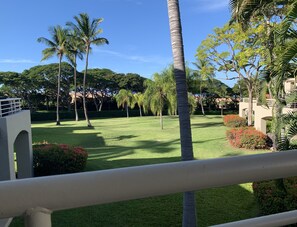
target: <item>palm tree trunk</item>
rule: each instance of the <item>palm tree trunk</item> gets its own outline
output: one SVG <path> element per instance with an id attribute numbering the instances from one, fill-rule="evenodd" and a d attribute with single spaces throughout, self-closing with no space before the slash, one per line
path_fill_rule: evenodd
<path id="1" fill-rule="evenodd" d="M 89 51 L 89 47 L 87 47 L 86 54 L 86 64 L 84 73 L 83 84 L 83 105 L 85 118 L 87 122 L 87 126 L 90 127 L 92 127 L 91 122 L 89 120 L 87 112 L 86 103 L 86 94 L 85 90 L 86 86 L 86 78 L 88 66 L 88 59 Z"/>
<path id="2" fill-rule="evenodd" d="M 160 112 L 160 125 L 162 131 L 163 129 L 163 120 L 162 109 Z"/>
<path id="3" fill-rule="evenodd" d="M 58 79 L 57 84 L 58 84 L 57 87 L 57 100 L 56 115 L 56 125 L 60 125 L 59 111 L 59 107 L 60 91 L 60 81 L 61 71 L 61 67 L 62 55 L 60 55 L 59 58 L 59 67 L 57 81 Z"/>
<path id="4" fill-rule="evenodd" d="M 76 100 L 77 94 L 77 81 L 76 66 L 76 57 L 75 55 L 74 62 L 75 60 L 74 65 L 74 97 L 75 113 L 75 121 L 78 121 L 79 120 L 78 116 L 77 105 L 77 98 Z"/>
<path id="5" fill-rule="evenodd" d="M 139 104 L 140 117 L 142 117 L 142 113 L 141 106 Z"/>
<path id="6" fill-rule="evenodd" d="M 181 152 L 183 161 L 194 160 L 192 142 L 191 129 L 190 116 L 188 102 L 188 98 L 186 80 L 185 64 L 184 57 L 182 36 L 182 32 L 180 19 L 179 4 L 178 0 L 167 0 L 170 29 L 171 37 L 171 41 L 174 63 L 174 72 L 176 80 L 177 99 L 178 107 L 180 130 Z M 195 196 L 194 192 L 185 192 L 183 200 L 183 227 L 196 227 L 196 215 L 195 200 Z"/>
<path id="7" fill-rule="evenodd" d="M 203 105 L 202 94 L 202 89 L 200 85 L 200 100 L 199 98 L 200 103 L 203 116 L 205 116 L 205 114 Z"/>
<path id="8" fill-rule="evenodd" d="M 129 118 L 129 114 L 128 105 L 127 103 L 125 104 L 126 110 L 127 118 Z"/>

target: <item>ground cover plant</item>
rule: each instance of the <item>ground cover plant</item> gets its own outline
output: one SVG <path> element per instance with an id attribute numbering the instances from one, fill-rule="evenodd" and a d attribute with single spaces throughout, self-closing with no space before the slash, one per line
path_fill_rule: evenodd
<path id="1" fill-rule="evenodd" d="M 76 122 L 72 121 L 63 122 L 61 126 L 57 126 L 52 122 L 34 123 L 32 126 L 33 142 L 41 142 L 45 140 L 51 143 L 61 143 L 84 147 L 89 153 L 86 170 L 88 171 L 169 162 L 175 162 L 180 160 L 179 130 L 177 117 L 164 117 L 164 130 L 160 129 L 158 117 L 134 117 L 130 118 L 98 119 L 92 121 L 93 128 L 87 128 L 83 121 Z M 181 226 L 182 216 L 182 193 L 172 195 L 101 205 L 64 211 L 54 212 L 52 216 L 53 226 Z M 257 216 L 259 212 L 252 191 L 251 183 L 220 188 L 203 190 L 196 192 L 198 224 L 200 226 L 206 226 L 238 220 Z M 227 128 L 223 125 L 221 116 L 192 116 L 192 123 L 193 145 L 195 159 L 203 159 L 253 154 L 266 151 L 251 151 L 235 148 L 229 145 L 225 135 Z M 10 226 L 22 226 L 21 218 L 16 218 Z"/>

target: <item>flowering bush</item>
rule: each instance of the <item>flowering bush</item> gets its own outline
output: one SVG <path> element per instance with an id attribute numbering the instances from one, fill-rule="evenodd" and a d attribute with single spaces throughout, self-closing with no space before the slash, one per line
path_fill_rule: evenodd
<path id="1" fill-rule="evenodd" d="M 223 121 L 225 126 L 234 128 L 237 127 L 242 127 L 246 126 L 246 119 L 241 117 L 237 115 L 226 115 L 223 117 Z"/>
<path id="2" fill-rule="evenodd" d="M 79 147 L 75 147 L 65 144 L 43 144 L 33 145 L 33 160 L 34 176 L 42 176 L 62 174 L 79 172 L 84 170 L 86 165 L 88 154 L 83 148 Z"/>
<path id="3" fill-rule="evenodd" d="M 259 206 L 261 213 L 264 215 L 272 214 L 297 209 L 297 177 L 290 177 L 290 178 L 274 180 L 255 182 L 253 183 L 253 187 L 254 195 Z"/>
<path id="4" fill-rule="evenodd" d="M 254 149 L 263 149 L 267 147 L 267 141 L 268 139 L 266 135 L 259 131 L 258 131 L 251 127 L 243 127 L 239 128 L 235 128 L 228 130 L 227 129 L 226 135 L 231 145 L 239 148 Z"/>

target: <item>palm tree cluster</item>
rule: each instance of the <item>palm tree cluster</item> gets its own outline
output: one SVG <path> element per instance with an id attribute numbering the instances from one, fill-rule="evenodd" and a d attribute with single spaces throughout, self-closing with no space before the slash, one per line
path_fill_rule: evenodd
<path id="1" fill-rule="evenodd" d="M 86 105 L 86 78 L 88 67 L 88 60 L 92 45 L 101 45 L 109 43 L 107 39 L 99 36 L 103 32 L 99 27 L 103 19 L 99 18 L 91 20 L 87 13 L 82 13 L 77 16 L 74 16 L 74 22 L 66 22 L 66 28 L 64 28 L 59 25 L 54 27 L 50 27 L 49 31 L 51 36 L 51 39 L 43 37 L 38 38 L 37 42 L 41 42 L 48 46 L 47 48 L 42 51 L 43 56 L 42 60 L 47 60 L 57 54 L 59 61 L 58 86 L 57 84 L 57 108 L 56 112 L 57 116 L 56 120 L 56 124 L 60 125 L 59 111 L 60 87 L 61 67 L 61 63 L 64 56 L 70 61 L 74 68 L 74 82 L 75 92 L 74 99 L 75 107 L 76 121 L 78 121 L 78 117 L 76 99 L 77 88 L 76 81 L 76 76 L 77 58 L 82 59 L 85 54 L 85 67 L 83 81 L 83 107 L 86 121 L 88 128 L 92 126 L 90 121 L 88 117 Z"/>
<path id="2" fill-rule="evenodd" d="M 175 85 L 175 80 L 174 75 L 173 66 L 170 66 L 162 71 L 161 73 L 154 73 L 152 80 L 145 80 L 144 83 L 146 89 L 144 93 L 134 93 L 130 90 L 122 89 L 119 92 L 115 97 L 118 107 L 123 107 L 126 111 L 128 118 L 129 116 L 129 107 L 133 109 L 137 103 L 138 108 L 142 117 L 142 107 L 144 112 L 148 114 L 148 111 L 160 117 L 160 126 L 163 130 L 163 112 L 166 107 L 169 115 L 177 115 L 177 97 Z M 189 107 L 190 113 L 193 114 L 195 110 L 197 105 L 195 97 L 190 93 L 188 93 Z"/>

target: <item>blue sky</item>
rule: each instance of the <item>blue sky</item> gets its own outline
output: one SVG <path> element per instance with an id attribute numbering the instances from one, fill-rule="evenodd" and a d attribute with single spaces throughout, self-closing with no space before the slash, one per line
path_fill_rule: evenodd
<path id="1" fill-rule="evenodd" d="M 2 31 L 0 38 L 0 71 L 13 71 L 20 72 L 36 65 L 57 62 L 55 57 L 48 61 L 40 61 L 42 57 L 41 52 L 46 46 L 36 41 L 38 37 L 45 37 L 50 38 L 48 30 L 49 26 L 64 25 L 68 21 L 73 21 L 73 16 L 83 12 L 88 13 L 91 18 L 104 18 L 101 27 L 103 31 L 102 36 L 108 39 L 111 44 L 94 48 L 89 60 L 89 68 L 108 68 L 116 72 L 126 73 L 131 72 L 149 78 L 156 72 L 159 72 L 172 62 L 172 57 L 167 9 L 167 0 L 58 0 L 45 1 L 35 0 L 10 0 L 0 2 L 0 27 Z M 228 0 L 180 0 L 185 55 L 185 59 L 191 68 L 195 58 L 196 49 L 204 38 L 211 33 L 214 27 L 219 27 L 228 22 L 230 15 L 228 8 Z M 84 68 L 84 61 L 77 64 L 80 71 Z M 227 84 L 232 86 L 234 82 L 222 80 Z M 221 78 L 225 76 L 217 76 Z"/>

